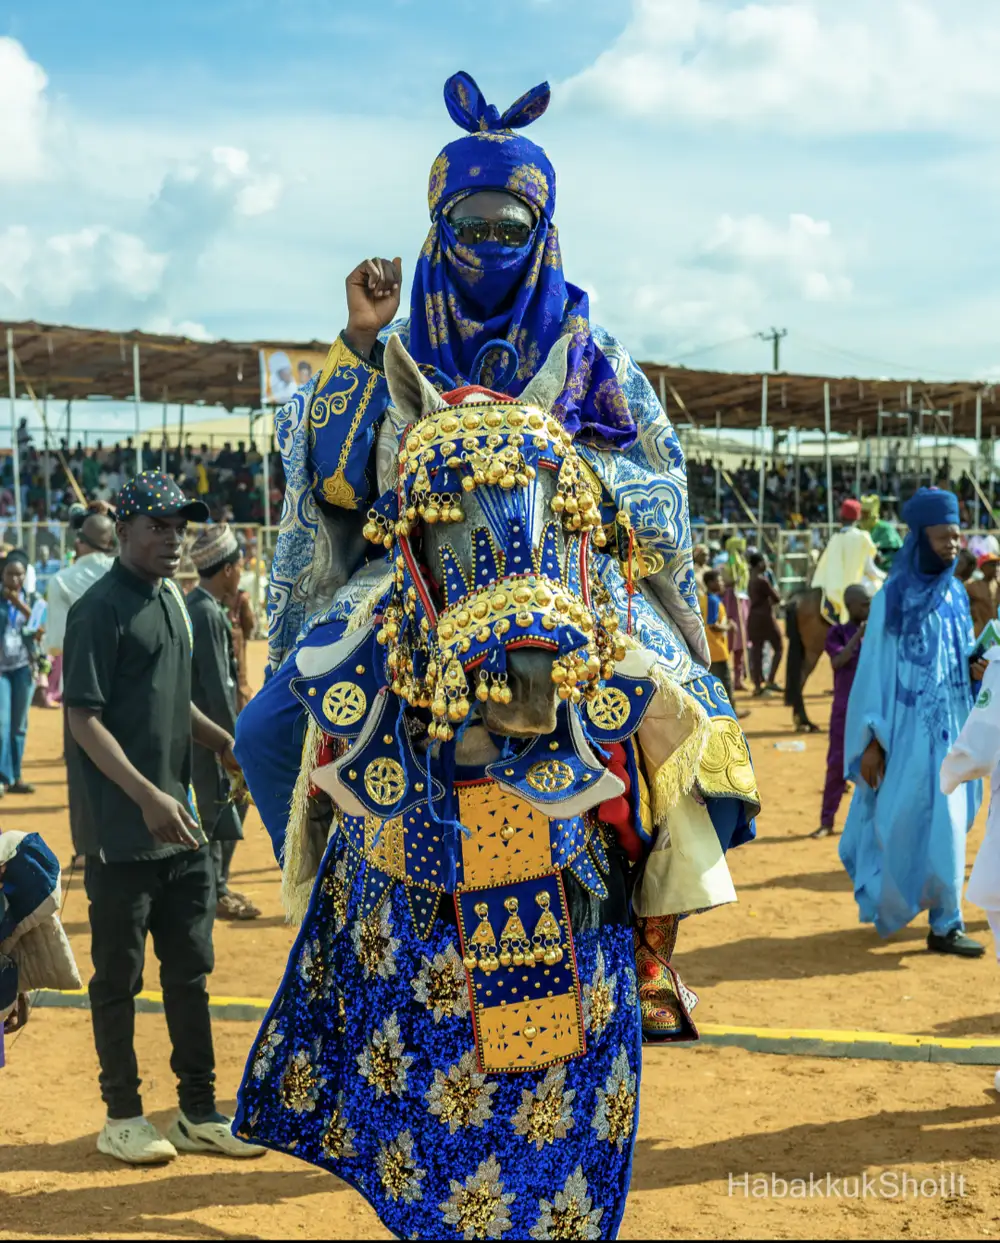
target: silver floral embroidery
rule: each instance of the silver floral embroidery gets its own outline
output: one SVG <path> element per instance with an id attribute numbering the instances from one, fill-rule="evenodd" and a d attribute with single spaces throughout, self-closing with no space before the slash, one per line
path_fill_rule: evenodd
<path id="1" fill-rule="evenodd" d="M 327 1081 L 319 1072 L 321 1052 L 321 1040 L 317 1039 L 309 1050 L 300 1049 L 289 1058 L 282 1075 L 280 1086 L 280 1098 L 284 1107 L 298 1114 L 315 1112 L 320 1092 Z"/>
<path id="2" fill-rule="evenodd" d="M 253 1079 L 262 1080 L 271 1073 L 277 1051 L 285 1038 L 284 1033 L 278 1030 L 278 1020 L 276 1016 L 270 1020 L 258 1043 L 252 1067 Z"/>
<path id="3" fill-rule="evenodd" d="M 328 1160 L 336 1160 L 352 1158 L 357 1155 L 353 1141 L 356 1137 L 356 1131 L 349 1126 L 345 1112 L 345 1099 L 343 1091 L 337 1093 L 335 1107 L 332 1113 L 325 1121 L 321 1140 L 321 1151 Z"/>
<path id="4" fill-rule="evenodd" d="M 393 937 L 391 919 L 391 904 L 387 899 L 377 911 L 367 918 L 358 918 L 351 928 L 351 940 L 366 979 L 377 976 L 385 981 L 397 973 L 395 956 L 400 944 L 399 938 Z"/>
<path id="5" fill-rule="evenodd" d="M 616 1147 L 620 1153 L 630 1138 L 633 1130 L 636 1099 L 636 1076 L 631 1071 L 626 1046 L 621 1045 L 603 1089 L 597 1089 L 598 1104 L 591 1124 L 598 1138 Z"/>
<path id="6" fill-rule="evenodd" d="M 594 974 L 591 982 L 584 984 L 582 1005 L 585 1027 L 596 1039 L 601 1036 L 609 1024 L 616 1009 L 617 974 L 606 977 L 605 962 L 603 950 L 598 946 Z"/>
<path id="7" fill-rule="evenodd" d="M 635 971 L 627 966 L 625 969 L 625 986 L 626 990 L 625 1003 L 629 1008 L 634 1008 L 638 1003 L 637 979 Z"/>
<path id="8" fill-rule="evenodd" d="M 462 1017 L 470 1012 L 470 1004 L 465 970 L 460 957 L 453 945 L 449 943 L 443 953 L 436 953 L 432 961 L 422 955 L 422 965 L 416 976 L 411 981 L 416 1000 L 432 1011 L 435 1024 L 439 1023 L 443 1018 Z"/>
<path id="9" fill-rule="evenodd" d="M 413 1139 L 409 1130 L 405 1130 L 394 1140 L 387 1144 L 381 1143 L 376 1160 L 376 1167 L 385 1195 L 391 1200 L 401 1200 L 408 1205 L 422 1198 L 421 1181 L 425 1178 L 427 1171 L 418 1167 L 413 1157 Z"/>
<path id="10" fill-rule="evenodd" d="M 393 1012 L 380 1028 L 373 1031 L 365 1048 L 357 1057 L 359 1072 L 374 1089 L 377 1097 L 394 1095 L 402 1096 L 407 1087 L 408 1071 L 415 1057 L 406 1053 L 401 1040 L 397 1015 Z"/>
<path id="11" fill-rule="evenodd" d="M 562 1190 L 557 1192 L 552 1203 L 541 1198 L 539 1219 L 529 1233 L 532 1240 L 597 1240 L 601 1238 L 601 1220 L 604 1212 L 600 1207 L 594 1208 L 582 1167 L 578 1165 L 575 1172 L 567 1178 Z"/>
<path id="12" fill-rule="evenodd" d="M 474 1053 L 466 1052 L 457 1065 L 452 1065 L 446 1074 L 436 1068 L 434 1082 L 426 1095 L 429 1112 L 439 1118 L 441 1123 L 448 1126 L 450 1134 L 454 1135 L 460 1128 L 470 1126 L 480 1128 L 492 1117 L 491 1099 L 499 1085 L 487 1081 L 487 1076 L 479 1071 Z"/>
<path id="13" fill-rule="evenodd" d="M 328 957 L 328 951 L 318 937 L 304 944 L 299 958 L 298 973 L 306 988 L 308 1000 L 312 1002 L 329 1000 L 333 984 L 333 969 Z"/>
<path id="14" fill-rule="evenodd" d="M 566 1069 L 565 1065 L 550 1068 L 534 1093 L 522 1088 L 521 1105 L 511 1119 L 515 1132 L 541 1151 L 545 1144 L 552 1144 L 558 1139 L 565 1138 L 568 1132 L 574 1125 L 572 1103 L 576 1095 L 575 1089 L 565 1089 Z"/>
<path id="15" fill-rule="evenodd" d="M 339 933 L 346 925 L 349 894 L 348 871 L 348 861 L 346 854 L 338 859 L 333 871 L 326 876 L 323 883 L 323 892 L 330 897 L 335 929 Z"/>
<path id="16" fill-rule="evenodd" d="M 509 1205 L 517 1198 L 514 1192 L 504 1192 L 500 1167 L 495 1155 L 491 1154 L 463 1184 L 455 1180 L 450 1181 L 451 1194 L 446 1202 L 440 1205 L 445 1223 L 461 1231 L 464 1240 L 487 1239 L 498 1239 L 512 1227 Z"/>

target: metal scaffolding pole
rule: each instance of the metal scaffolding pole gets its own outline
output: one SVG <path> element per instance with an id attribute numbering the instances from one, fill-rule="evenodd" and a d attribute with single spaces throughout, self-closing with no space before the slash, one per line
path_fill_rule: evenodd
<path id="1" fill-rule="evenodd" d="M 765 446 L 767 431 L 768 401 L 768 377 L 766 373 L 762 375 L 761 410 L 761 453 L 759 469 L 758 522 L 758 547 L 762 547 L 763 537 L 765 488 L 766 481 Z"/>
<path id="2" fill-rule="evenodd" d="M 43 396 L 43 429 L 44 451 L 44 476 L 45 498 L 46 522 L 52 518 L 51 478 L 52 470 L 48 415 L 48 390 Z"/>
<path id="3" fill-rule="evenodd" d="M 981 525 L 981 503 L 979 497 L 981 482 L 982 443 L 982 390 L 976 392 L 975 417 L 975 429 L 976 451 L 974 470 L 974 476 L 976 484 L 975 511 L 974 525 L 978 529 Z"/>
<path id="4" fill-rule="evenodd" d="M 263 420 L 264 442 L 262 467 L 263 471 L 264 503 L 264 521 L 266 528 L 271 526 L 270 473 L 271 426 L 273 426 L 273 418 L 269 418 L 269 411 L 266 407 L 263 412 Z"/>
<path id="5" fill-rule="evenodd" d="M 834 527 L 833 504 L 832 463 L 830 448 L 831 422 L 830 387 L 829 381 L 824 381 L 824 417 L 825 439 L 825 460 L 827 503 L 826 502 L 827 514 L 828 538 L 832 538 Z"/>
<path id="6" fill-rule="evenodd" d="M 15 520 L 17 531 L 16 543 L 21 544 L 22 502 L 20 479 L 20 450 L 17 431 L 14 337 L 13 329 L 8 328 L 6 336 L 8 365 L 8 374 L 12 447 L 13 487 L 15 503 Z"/>
<path id="7" fill-rule="evenodd" d="M 141 399 L 140 376 L 140 364 L 138 343 L 133 343 L 133 377 L 135 416 L 135 453 L 136 467 L 135 472 L 137 476 L 142 472 L 141 425 Z"/>
<path id="8" fill-rule="evenodd" d="M 722 522 L 721 503 L 721 470 L 720 466 L 721 416 L 721 411 L 716 410 L 716 444 L 715 467 L 715 516 L 718 521 Z"/>
<path id="9" fill-rule="evenodd" d="M 855 492 L 858 498 L 860 498 L 861 492 L 861 445 L 863 430 L 863 421 L 859 417 L 858 424 L 856 451 Z"/>
<path id="10" fill-rule="evenodd" d="M 801 498 L 800 487 L 801 483 L 800 474 L 801 429 L 797 427 L 794 429 L 795 435 L 794 474 L 795 508 L 796 514 L 801 515 Z"/>

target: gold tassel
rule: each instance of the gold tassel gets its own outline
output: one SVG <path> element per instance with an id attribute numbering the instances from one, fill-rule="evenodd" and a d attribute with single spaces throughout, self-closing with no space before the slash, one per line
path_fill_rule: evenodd
<path id="1" fill-rule="evenodd" d="M 684 717 L 693 718 L 693 727 L 685 738 L 658 770 L 650 774 L 649 789 L 653 822 L 658 827 L 665 823 L 667 815 L 694 786 L 697 780 L 700 764 L 711 734 L 711 721 L 705 709 L 676 683 L 656 660 L 646 676 L 654 682 L 667 707 L 679 718 Z M 619 639 L 629 648 L 639 649 L 643 646 L 635 637 L 619 634 Z"/>
<path id="2" fill-rule="evenodd" d="M 306 854 L 309 816 L 309 791 L 322 740 L 322 732 L 311 716 L 307 717 L 300 770 L 292 795 L 284 842 L 281 897 L 287 923 L 298 925 L 304 920 L 316 876 L 305 878 L 301 875 Z"/>
<path id="3" fill-rule="evenodd" d="M 352 608 L 344 634 L 353 633 L 368 625 L 374 615 L 375 607 L 381 599 L 392 582 L 393 575 L 391 569 L 384 577 L 378 580 L 358 606 Z"/>

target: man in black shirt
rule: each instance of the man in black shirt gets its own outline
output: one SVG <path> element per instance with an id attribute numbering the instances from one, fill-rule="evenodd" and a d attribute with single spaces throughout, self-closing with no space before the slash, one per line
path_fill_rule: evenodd
<path id="1" fill-rule="evenodd" d="M 192 737 L 236 772 L 231 735 L 206 718 L 191 701 L 192 633 L 183 596 L 170 577 L 178 571 L 187 519 L 206 520 L 205 505 L 187 500 L 174 482 L 150 470 L 129 481 L 120 493 L 118 514 L 119 560 L 69 611 L 64 651 L 65 700 L 69 730 L 82 751 L 81 770 L 87 825 L 85 883 L 90 905 L 94 973 L 89 989 L 102 1092 L 109 1114 L 98 1140 L 98 1150 L 135 1165 L 171 1160 L 179 1149 L 248 1157 L 261 1153 L 231 1135 L 229 1120 L 216 1111 L 214 1060 L 206 978 L 214 966 L 212 942 L 215 890 L 211 854 L 191 800 Z M 159 960 L 164 1009 L 173 1049 L 171 1065 L 179 1081 L 180 1115 L 166 1139 L 143 1117 L 134 1044 L 134 997 L 141 989 L 147 931 Z"/>
<path id="2" fill-rule="evenodd" d="M 244 559 L 236 536 L 226 523 L 204 526 L 190 549 L 190 557 L 199 573 L 200 584 L 186 596 L 193 632 L 192 700 L 205 715 L 232 736 L 236 730 L 238 674 L 229 609 L 236 601 Z M 240 812 L 230 799 L 230 781 L 217 757 L 198 747 L 193 755 L 193 782 L 201 824 L 211 843 L 216 880 L 217 918 L 248 920 L 260 916 L 260 910 L 245 896 L 229 889 L 228 880 L 236 844 L 243 837 Z"/>

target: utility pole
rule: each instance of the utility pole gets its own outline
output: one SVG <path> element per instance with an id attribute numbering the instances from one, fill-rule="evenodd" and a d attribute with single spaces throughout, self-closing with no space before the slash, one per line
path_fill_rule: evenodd
<path id="1" fill-rule="evenodd" d="M 773 365 L 772 369 L 774 373 L 780 372 L 780 341 L 789 334 L 787 329 L 779 329 L 772 327 L 770 332 L 760 332 L 756 334 L 759 339 L 772 342 L 773 348 Z"/>

